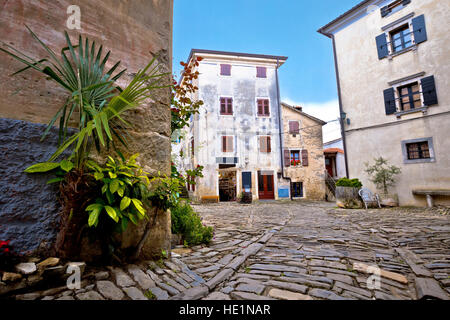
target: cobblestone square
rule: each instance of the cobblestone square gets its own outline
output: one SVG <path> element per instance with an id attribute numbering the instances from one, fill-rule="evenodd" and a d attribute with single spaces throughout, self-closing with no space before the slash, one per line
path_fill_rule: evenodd
<path id="1" fill-rule="evenodd" d="M 354 210 L 336 209 L 332 203 L 320 202 L 261 202 L 253 205 L 241 205 L 236 203 L 193 206 L 200 213 L 206 224 L 215 226 L 215 237 L 208 247 L 194 247 L 192 252 L 183 254 L 178 258 L 204 279 L 211 292 L 205 299 L 299 299 L 412 299 L 431 298 L 450 299 L 450 217 L 429 209 L 409 208 Z M 377 287 L 376 278 L 378 273 L 380 280 Z M 374 271 L 367 267 L 378 267 Z"/>

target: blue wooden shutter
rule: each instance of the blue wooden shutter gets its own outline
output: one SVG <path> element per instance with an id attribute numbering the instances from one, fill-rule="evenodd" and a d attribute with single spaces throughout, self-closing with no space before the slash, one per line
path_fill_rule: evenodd
<path id="1" fill-rule="evenodd" d="M 389 54 L 387 41 L 385 32 L 382 34 L 376 37 L 376 42 L 378 54 L 378 57 L 380 60 L 384 58 Z"/>
<path id="2" fill-rule="evenodd" d="M 428 106 L 438 104 L 437 94 L 436 89 L 434 76 L 430 76 L 421 79 L 421 83 L 424 100 L 424 105 Z"/>
<path id="3" fill-rule="evenodd" d="M 424 14 L 413 19 L 412 20 L 413 31 L 414 35 L 415 43 L 418 44 L 427 41 L 427 35 Z"/>
<path id="4" fill-rule="evenodd" d="M 381 8 L 380 13 L 381 11 L 381 16 L 384 17 L 388 15 L 391 11 L 389 7 L 390 6 L 385 6 Z"/>
<path id="5" fill-rule="evenodd" d="M 384 99 L 385 103 L 386 115 L 390 115 L 395 113 L 396 111 L 395 95 L 394 88 L 391 88 L 384 90 Z"/>

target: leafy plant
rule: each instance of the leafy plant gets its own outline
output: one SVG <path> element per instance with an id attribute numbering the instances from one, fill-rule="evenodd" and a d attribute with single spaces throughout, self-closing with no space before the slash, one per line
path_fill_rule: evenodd
<path id="1" fill-rule="evenodd" d="M 172 221 L 172 233 L 177 234 L 182 234 L 185 242 L 191 246 L 203 243 L 208 244 L 211 240 L 213 236 L 213 228 L 205 226 L 202 223 L 201 217 L 196 213 L 188 203 L 180 203 L 179 205 L 171 209 Z"/>
<path id="2" fill-rule="evenodd" d="M 362 187 L 362 183 L 356 177 L 355 179 L 341 178 L 336 182 L 336 186 L 349 187 L 357 188 L 361 188 Z"/>
<path id="3" fill-rule="evenodd" d="M 401 168 L 392 165 L 390 166 L 387 160 L 382 157 L 374 158 L 375 163 L 371 166 L 368 162 L 364 163 L 366 168 L 365 171 L 370 177 L 370 181 L 376 185 L 378 190 L 383 191 L 386 195 L 388 192 L 388 188 L 394 186 L 396 182 L 395 181 L 395 176 L 401 173 Z"/>
<path id="4" fill-rule="evenodd" d="M 146 218 L 146 210 L 143 203 L 148 195 L 149 180 L 146 174 L 140 166 L 136 163 L 136 159 L 140 154 L 135 154 L 127 160 L 123 158 L 115 159 L 109 156 L 107 161 L 104 167 L 99 166 L 95 161 L 88 160 L 87 165 L 92 171 L 91 175 L 98 181 L 102 183 L 101 191 L 102 197 L 96 199 L 94 203 L 89 204 L 86 209 L 89 213 L 88 225 L 96 227 L 99 221 L 99 215 L 105 213 L 113 220 L 120 225 L 123 232 L 126 229 L 130 221 L 137 225 L 139 221 Z"/>
<path id="5" fill-rule="evenodd" d="M 145 293 L 144 291 L 145 298 L 146 297 L 150 300 L 156 300 L 157 297 L 156 296 L 151 290 L 152 289 L 148 289 Z"/>
<path id="6" fill-rule="evenodd" d="M 188 63 L 180 62 L 180 63 L 184 68 L 182 72 L 182 79 L 178 82 L 173 79 L 171 106 L 171 129 L 172 133 L 175 131 L 183 128 L 189 124 L 189 120 L 191 116 L 199 112 L 199 107 L 204 104 L 202 100 L 192 100 L 189 96 L 196 92 L 199 88 L 194 85 L 194 80 L 198 79 L 199 71 L 193 72 L 193 67 L 199 66 L 199 62 L 204 59 L 200 57 L 198 57 L 192 61 L 192 65 Z"/>

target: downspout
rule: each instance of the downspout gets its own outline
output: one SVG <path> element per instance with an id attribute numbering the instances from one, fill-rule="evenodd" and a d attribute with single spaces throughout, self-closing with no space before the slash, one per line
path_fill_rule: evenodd
<path id="1" fill-rule="evenodd" d="M 279 62 L 279 58 L 277 58 L 277 65 L 275 75 L 276 73 L 276 75 L 277 97 L 279 117 L 279 128 L 280 150 L 280 157 L 281 167 L 282 179 L 288 180 L 290 184 L 289 187 L 290 200 L 293 200 L 291 189 L 292 181 L 290 177 L 285 177 L 284 172 L 284 157 L 283 142 L 283 138 L 282 133 L 284 130 L 282 124 L 282 111 L 280 97 L 280 91 L 278 74 Z"/>
<path id="2" fill-rule="evenodd" d="M 344 154 L 345 165 L 346 173 L 346 177 L 349 178 L 348 163 L 346 140 L 344 125 L 344 120 L 342 119 L 343 109 L 342 99 L 341 94 L 341 90 L 339 72 L 338 64 L 337 59 L 337 55 L 334 34 L 324 33 L 326 32 L 319 31 L 319 32 L 328 37 L 332 39 L 333 50 L 334 58 L 335 70 L 338 93 L 338 97 L 340 114 L 339 120 L 340 118 L 341 134 L 343 142 Z"/>

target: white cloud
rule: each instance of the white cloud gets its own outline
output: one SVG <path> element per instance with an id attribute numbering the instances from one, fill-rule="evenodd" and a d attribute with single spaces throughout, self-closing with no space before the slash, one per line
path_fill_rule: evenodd
<path id="1" fill-rule="evenodd" d="M 339 103 L 337 99 L 330 101 L 322 103 L 312 102 L 302 102 L 294 101 L 288 98 L 285 98 L 281 100 L 289 105 L 296 106 L 302 106 L 304 112 L 329 123 L 323 127 L 323 141 L 325 142 L 340 138 L 341 137 L 340 126 L 338 121 L 330 122 L 339 118 Z"/>

